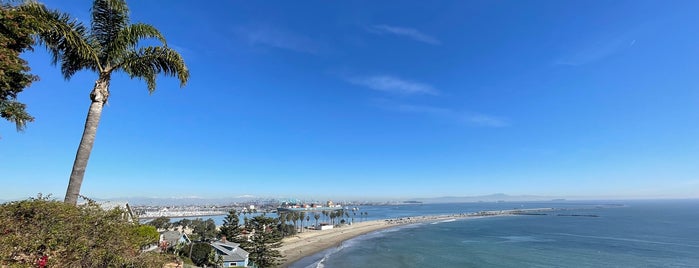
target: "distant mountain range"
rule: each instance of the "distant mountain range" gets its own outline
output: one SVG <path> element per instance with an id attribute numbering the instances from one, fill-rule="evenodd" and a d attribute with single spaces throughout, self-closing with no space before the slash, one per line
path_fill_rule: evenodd
<path id="1" fill-rule="evenodd" d="M 270 200 L 273 198 L 265 198 L 250 196 L 238 196 L 240 197 L 216 198 L 186 197 L 174 197 L 164 198 L 142 197 L 118 198 L 112 198 L 108 200 L 114 200 L 127 201 L 132 204 L 137 205 L 147 205 L 160 206 L 175 205 L 179 206 L 186 205 L 227 205 L 235 203 L 249 202 L 257 200 L 264 201 Z M 407 199 L 411 201 L 416 201 L 424 203 L 455 203 L 478 202 L 495 202 L 502 201 L 506 202 L 515 201 L 549 201 L 558 199 L 559 197 L 528 195 L 509 195 L 501 193 L 477 196 L 451 196 L 428 198 L 419 198 Z"/>
<path id="2" fill-rule="evenodd" d="M 95 200 L 126 201 L 133 205 L 156 206 L 180 206 L 193 205 L 197 206 L 216 205 L 229 205 L 231 204 L 259 200 L 259 198 L 251 196 L 242 196 L 240 197 L 214 198 L 188 197 L 128 197 L 120 198 L 98 199 Z"/>
<path id="3" fill-rule="evenodd" d="M 501 201 L 505 202 L 516 201 L 546 201 L 557 200 L 561 197 L 540 196 L 532 195 L 509 195 L 501 193 L 497 193 L 495 194 L 476 196 L 451 196 L 428 198 L 415 198 L 409 200 L 419 201 L 425 203 L 455 203 L 478 202 L 496 202 Z"/>
<path id="4" fill-rule="evenodd" d="M 217 205 L 228 205 L 253 201 L 266 202 L 275 198 L 249 196 L 251 195 L 243 195 L 243 196 L 219 198 L 206 198 L 193 196 L 185 197 L 134 197 L 112 198 L 103 199 L 99 198 L 95 198 L 96 201 L 126 201 L 133 205 L 156 206 L 183 206 L 192 205 L 196 206 Z M 523 195 L 509 195 L 502 193 L 474 196 L 450 196 L 426 198 L 417 198 L 407 199 L 403 200 L 418 203 L 457 203 L 480 202 L 496 202 L 500 201 L 504 202 L 527 201 L 540 201 L 563 200 L 559 197 L 549 196 Z M 0 200 L 0 203 L 8 202 L 12 200 Z M 366 199 L 371 201 L 371 198 Z"/>

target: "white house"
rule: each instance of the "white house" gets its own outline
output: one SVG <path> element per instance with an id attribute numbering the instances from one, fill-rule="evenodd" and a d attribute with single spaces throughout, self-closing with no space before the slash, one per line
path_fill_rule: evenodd
<path id="1" fill-rule="evenodd" d="M 241 248 L 240 249 L 239 244 L 227 241 L 225 240 L 219 241 L 211 242 L 211 246 L 214 248 L 217 258 L 220 256 L 223 261 L 223 267 L 247 267 L 249 263 L 249 253 Z"/>

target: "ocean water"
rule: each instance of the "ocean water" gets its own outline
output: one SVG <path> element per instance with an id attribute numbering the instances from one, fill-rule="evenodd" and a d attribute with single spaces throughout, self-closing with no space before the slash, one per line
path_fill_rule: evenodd
<path id="1" fill-rule="evenodd" d="M 699 267 L 699 200 L 666 200 L 662 201 L 638 201 L 538 203 L 485 203 L 394 206 L 365 208 L 377 218 L 391 218 L 421 215 L 461 213 L 484 210 L 543 207 L 568 208 L 543 215 L 510 216 L 457 220 L 411 225 L 376 232 L 345 241 L 339 246 L 302 259 L 290 267 Z M 557 216 L 560 214 L 598 215 L 596 217 Z"/>

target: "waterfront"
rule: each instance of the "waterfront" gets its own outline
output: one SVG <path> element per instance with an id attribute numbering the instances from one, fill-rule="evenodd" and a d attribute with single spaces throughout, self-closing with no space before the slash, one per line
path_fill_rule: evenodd
<path id="1" fill-rule="evenodd" d="M 695 253 L 699 248 L 699 201 L 695 200 L 685 201 L 625 201 L 609 207 L 610 202 L 570 202 L 551 205 L 572 208 L 543 215 L 529 215 L 422 223 L 386 229 L 348 240 L 326 250 L 300 260 L 289 267 L 476 267 L 485 265 L 501 267 L 699 267 L 699 257 Z M 467 209 L 479 206 L 480 204 L 440 204 L 406 207 L 386 208 L 385 214 L 427 214 L 431 210 Z M 569 217 L 575 215 L 597 215 L 600 217 Z M 506 205 L 485 203 L 481 205 L 486 207 Z"/>

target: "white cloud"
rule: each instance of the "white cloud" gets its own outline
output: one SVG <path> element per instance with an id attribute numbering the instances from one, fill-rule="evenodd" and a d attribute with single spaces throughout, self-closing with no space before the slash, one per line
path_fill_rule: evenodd
<path id="1" fill-rule="evenodd" d="M 381 99 L 383 100 L 375 100 L 374 105 L 382 109 L 397 112 L 419 114 L 430 116 L 434 118 L 472 127 L 486 127 L 497 128 L 510 126 L 510 123 L 504 118 L 483 114 L 466 112 L 455 111 L 450 109 L 438 107 L 422 105 L 415 105 L 400 103 Z"/>
<path id="2" fill-rule="evenodd" d="M 429 106 L 412 105 L 406 104 L 401 104 L 391 103 L 390 106 L 383 107 L 388 109 L 400 112 L 413 113 L 419 113 L 431 115 L 436 116 L 449 116 L 453 113 L 450 110 L 442 108 Z"/>
<path id="3" fill-rule="evenodd" d="M 621 52 L 626 49 L 636 44 L 636 39 L 629 41 L 627 37 L 622 36 L 619 37 L 583 46 L 575 51 L 562 56 L 555 60 L 554 64 L 561 65 L 578 66 L 599 61 L 607 58 Z"/>
<path id="4" fill-rule="evenodd" d="M 476 126 L 493 127 L 506 127 L 510 124 L 504 119 L 497 117 L 488 115 L 478 114 L 468 114 L 463 117 L 464 122 L 468 124 Z"/>
<path id="5" fill-rule="evenodd" d="M 321 51 L 320 45 L 311 38 L 288 31 L 277 29 L 270 27 L 253 27 L 249 28 L 239 28 L 235 31 L 251 45 L 256 46 L 260 45 L 265 46 L 289 50 L 305 53 L 316 54 Z"/>
<path id="6" fill-rule="evenodd" d="M 380 34 L 391 34 L 399 36 L 405 37 L 421 42 L 434 45 L 440 45 L 441 41 L 431 36 L 412 28 L 399 27 L 386 25 L 373 25 L 369 30 L 370 32 Z"/>
<path id="7" fill-rule="evenodd" d="M 421 83 L 385 75 L 380 75 L 376 76 L 354 77 L 345 79 L 349 82 L 354 84 L 364 86 L 376 90 L 394 93 L 405 94 L 423 94 L 436 95 L 439 93 L 435 88 L 428 84 Z"/>

